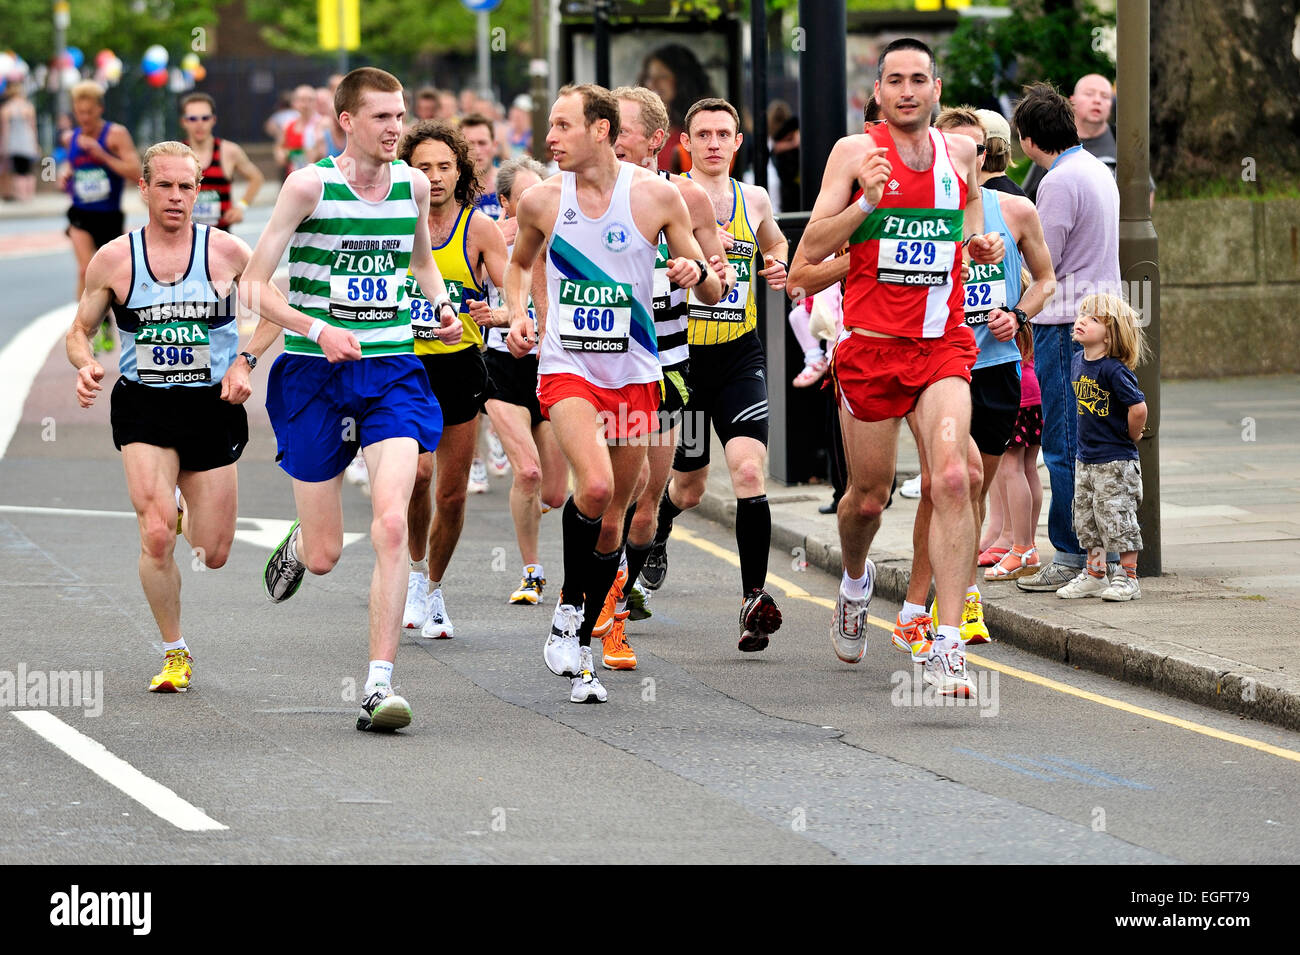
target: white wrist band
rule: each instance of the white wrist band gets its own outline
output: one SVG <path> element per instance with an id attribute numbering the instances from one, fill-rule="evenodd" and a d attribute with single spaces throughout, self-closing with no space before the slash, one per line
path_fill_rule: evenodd
<path id="1" fill-rule="evenodd" d="M 305 335 L 312 343 L 317 343 L 322 332 L 327 326 L 326 321 L 318 318 L 312 324 Z"/>
<path id="2" fill-rule="evenodd" d="M 876 206 L 867 202 L 864 194 L 858 198 L 857 206 L 866 214 L 868 215 L 876 209 Z"/>

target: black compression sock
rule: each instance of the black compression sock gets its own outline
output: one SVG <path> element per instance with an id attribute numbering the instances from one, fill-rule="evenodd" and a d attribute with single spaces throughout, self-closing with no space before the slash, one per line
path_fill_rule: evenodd
<path id="1" fill-rule="evenodd" d="M 563 506 L 562 519 L 563 543 L 563 579 L 561 585 L 561 602 L 581 608 L 584 600 L 583 586 L 590 573 L 590 563 L 600 532 L 602 521 L 600 517 L 592 518 L 585 515 L 578 509 L 571 495 Z"/>
<path id="2" fill-rule="evenodd" d="M 742 586 L 745 596 L 755 589 L 760 589 L 765 586 L 768 564 L 768 554 L 771 542 L 771 518 L 769 502 L 765 494 L 759 496 L 737 500 L 735 531 L 741 570 Z"/>
<path id="3" fill-rule="evenodd" d="M 589 567 L 589 575 L 586 582 L 587 587 L 583 622 L 578 631 L 579 642 L 580 646 L 589 646 L 592 638 L 592 632 L 602 609 L 607 595 L 616 578 L 622 554 L 622 547 L 609 554 L 591 552 Z"/>
<path id="4" fill-rule="evenodd" d="M 624 546 L 627 557 L 628 579 L 627 588 L 630 589 L 637 579 L 644 565 L 652 545 L 648 544 L 640 546 L 635 545 L 629 542 Z"/>
<path id="5" fill-rule="evenodd" d="M 682 509 L 676 506 L 671 499 L 666 487 L 660 503 L 658 517 L 656 534 L 654 539 L 656 543 L 664 543 L 670 535 L 675 518 L 682 513 Z"/>
<path id="6" fill-rule="evenodd" d="M 625 518 L 622 533 L 621 544 L 627 542 L 636 509 L 636 501 L 634 500 L 629 506 L 625 514 Z"/>

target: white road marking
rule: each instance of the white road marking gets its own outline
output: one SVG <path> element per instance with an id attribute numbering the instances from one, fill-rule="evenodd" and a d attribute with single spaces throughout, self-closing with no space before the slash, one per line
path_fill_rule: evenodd
<path id="1" fill-rule="evenodd" d="M 190 831 L 229 830 L 227 826 L 216 821 L 166 787 L 143 774 L 128 763 L 110 752 L 101 744 L 73 728 L 48 711 L 40 710 L 11 711 L 12 715 L 38 735 L 90 770 L 165 821 L 183 830 Z"/>
<path id="2" fill-rule="evenodd" d="M 276 548 L 288 533 L 293 521 L 282 519 L 239 517 L 238 522 L 255 526 L 251 528 L 236 528 L 235 539 L 270 550 Z M 135 512 L 15 505 L 0 505 L 0 513 L 27 514 L 42 516 L 60 516 L 84 518 L 124 518 L 136 520 Z M 345 548 L 367 536 L 361 533 L 345 532 L 343 536 L 343 544 Z"/>
<path id="3" fill-rule="evenodd" d="M 48 353 L 71 326 L 77 308 L 73 302 L 40 315 L 21 330 L 0 352 L 0 459 L 4 456 L 20 421 L 24 404 L 35 378 L 45 363 Z M 69 388 L 73 387 L 73 369 L 69 366 Z"/>

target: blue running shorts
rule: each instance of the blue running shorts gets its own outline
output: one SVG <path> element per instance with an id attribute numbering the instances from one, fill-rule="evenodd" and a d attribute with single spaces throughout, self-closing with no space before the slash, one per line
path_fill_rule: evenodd
<path id="1" fill-rule="evenodd" d="M 333 364 L 320 357 L 283 354 L 273 363 L 268 380 L 267 410 L 277 439 L 277 461 L 292 478 L 307 482 L 332 480 L 346 468 L 358 449 L 395 436 L 416 439 L 422 451 L 435 450 L 443 429 L 442 413 L 429 388 L 426 373 L 419 359 L 413 354 L 373 357 Z"/>

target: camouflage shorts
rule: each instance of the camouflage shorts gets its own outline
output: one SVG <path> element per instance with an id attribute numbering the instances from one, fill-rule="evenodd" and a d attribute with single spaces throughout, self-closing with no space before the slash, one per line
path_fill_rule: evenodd
<path id="1" fill-rule="evenodd" d="M 1085 549 L 1104 547 L 1109 552 L 1123 553 L 1142 550 L 1142 539 L 1137 517 L 1137 508 L 1142 499 L 1142 480 L 1139 462 L 1134 459 L 1095 464 L 1076 462 L 1073 506 L 1074 528 L 1081 547 Z"/>

